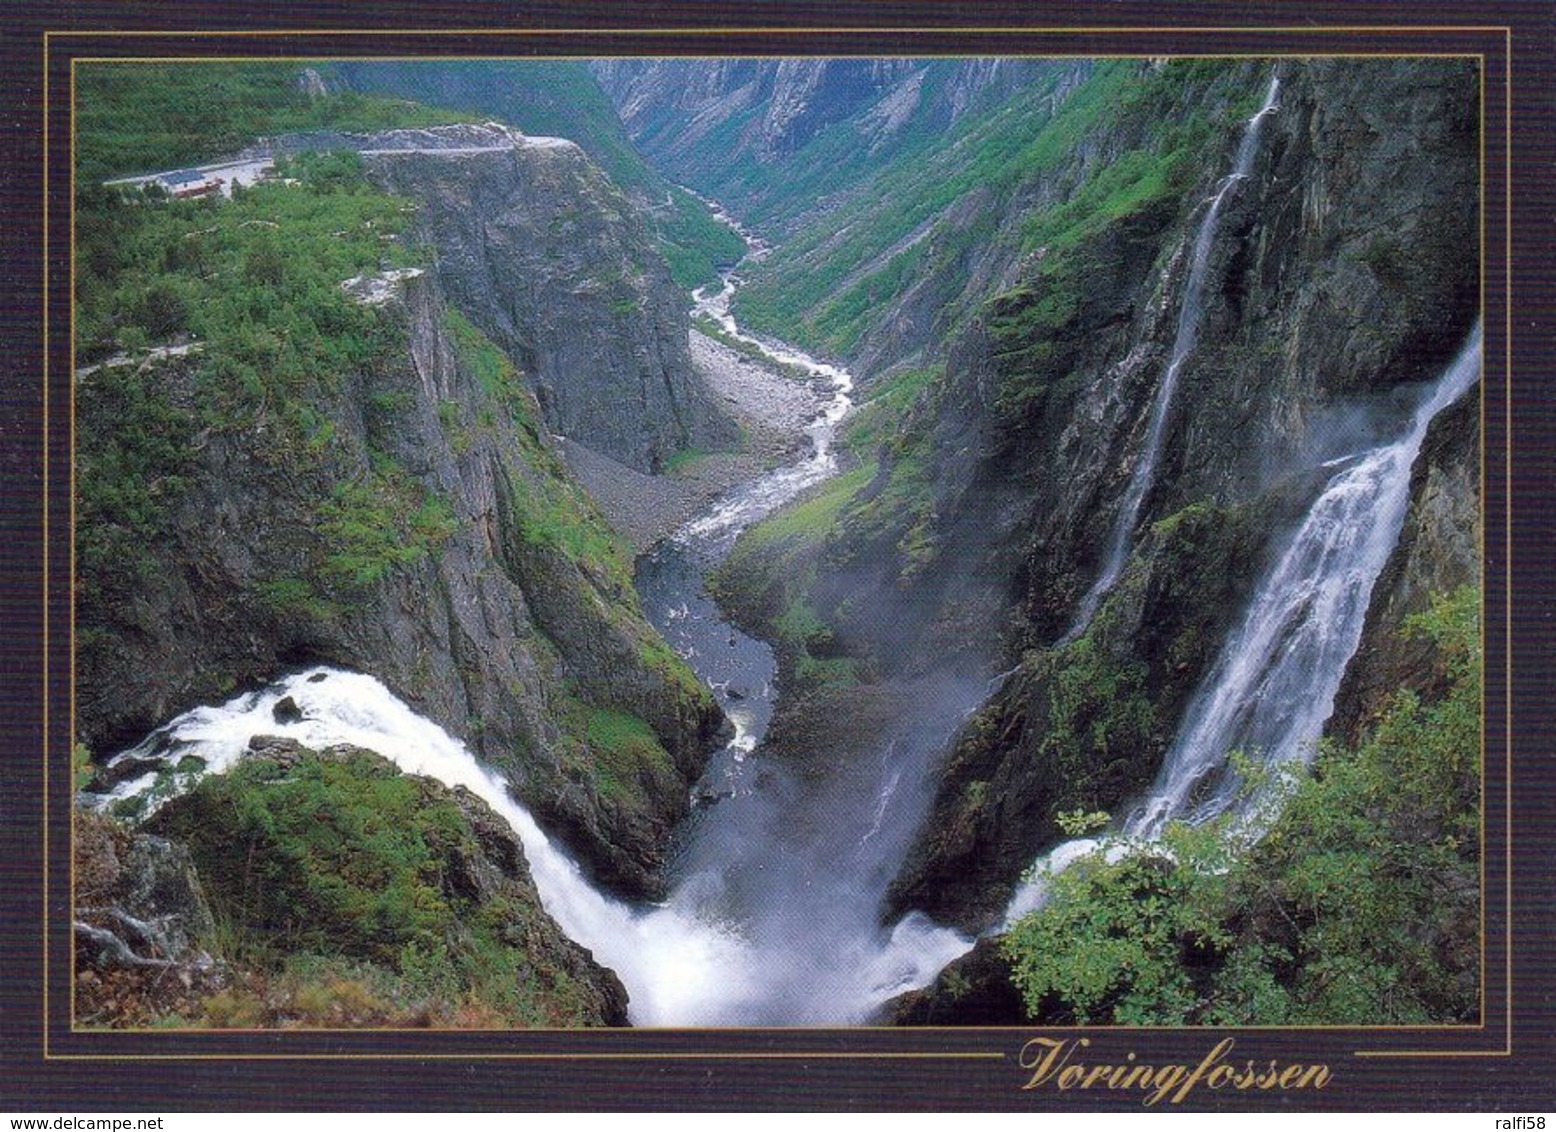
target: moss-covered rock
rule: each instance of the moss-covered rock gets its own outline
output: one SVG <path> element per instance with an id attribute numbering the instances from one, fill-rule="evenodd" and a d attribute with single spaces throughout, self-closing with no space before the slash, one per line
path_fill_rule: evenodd
<path id="1" fill-rule="evenodd" d="M 315 984 L 341 980 L 349 970 L 384 1006 L 405 1014 L 418 1007 L 434 1019 L 473 1005 L 511 1027 L 625 1025 L 626 995 L 618 979 L 563 935 L 541 906 L 518 839 L 508 824 L 472 793 L 406 774 L 373 752 L 347 746 L 312 752 L 291 741 L 256 740 L 256 749 L 229 773 L 204 779 L 189 793 L 168 803 L 150 823 L 160 834 L 185 844 L 214 907 L 222 948 L 251 968 L 277 975 L 313 967 Z"/>

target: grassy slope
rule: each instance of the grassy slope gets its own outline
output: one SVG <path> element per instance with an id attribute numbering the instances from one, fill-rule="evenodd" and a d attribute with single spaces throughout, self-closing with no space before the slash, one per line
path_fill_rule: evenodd
<path id="1" fill-rule="evenodd" d="M 810 219 L 757 270 L 737 301 L 741 314 L 756 328 L 787 335 L 820 350 L 847 357 L 872 322 L 921 279 L 939 273 L 950 275 L 950 294 L 960 292 L 965 258 L 997 239 L 1009 209 L 1022 207 L 1023 193 L 1073 160 L 1079 143 L 1092 131 L 1135 114 L 1169 109 L 1182 90 L 1228 72 L 1232 63 L 1177 63 L 1160 72 L 1142 73 L 1139 63 L 1121 60 L 1101 63 L 1063 100 L 1050 98 L 1064 73 L 1040 73 L 1031 85 L 993 107 L 965 117 L 946 133 L 918 138 L 850 185 L 841 206 Z M 1210 134 L 1208 122 L 1192 118 L 1174 123 L 1146 145 L 1095 172 L 1066 205 L 1033 217 L 1010 251 L 1028 251 L 1053 241 L 1074 247 L 1099 226 L 1178 188 Z M 824 146 L 848 127 L 844 123 L 823 134 L 815 145 Z"/>

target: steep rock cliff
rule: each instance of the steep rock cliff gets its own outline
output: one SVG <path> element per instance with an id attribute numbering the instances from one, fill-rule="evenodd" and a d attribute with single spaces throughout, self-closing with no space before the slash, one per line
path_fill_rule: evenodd
<path id="1" fill-rule="evenodd" d="M 376 316 L 390 346 L 373 364 L 298 392 L 317 431 L 300 437 L 266 400 L 239 405 L 226 419 L 184 439 L 179 476 L 163 480 L 164 504 L 130 592 L 90 565 L 78 610 L 78 737 L 99 755 L 111 752 L 182 710 L 306 662 L 322 661 L 373 673 L 500 768 L 544 823 L 561 830 L 607 881 L 633 893 L 653 893 L 670 834 L 723 720 L 708 695 L 641 617 L 630 581 L 629 560 L 553 448 L 533 396 L 501 352 L 447 305 L 435 274 L 378 280 Z M 76 396 L 89 470 L 113 453 L 126 397 L 123 370 L 86 375 Z M 197 412 L 210 387 L 200 354 L 151 363 L 143 392 L 171 414 Z M 645 723 L 654 738 L 606 774 L 606 753 L 591 741 L 589 722 L 600 711 L 625 713 Z"/>
<path id="2" fill-rule="evenodd" d="M 737 443 L 739 431 L 721 412 L 690 364 L 686 303 L 645 230 L 639 213 L 574 142 L 528 135 L 493 123 L 367 134 L 316 134 L 277 139 L 279 151 L 351 148 L 363 154 L 371 179 L 419 204 L 413 238 L 433 249 L 436 271 L 449 300 L 515 361 L 536 393 L 548 428 L 641 471 L 658 472 L 669 457 L 687 449 L 714 450 Z"/>
<path id="3" fill-rule="evenodd" d="M 1136 622 L 1109 662 L 1119 675 L 1141 670 L 1139 689 L 1158 730 L 1131 736 L 1120 725 L 1120 702 L 1095 705 L 1089 725 L 1097 750 L 1066 774 L 1042 775 L 1031 769 L 1052 738 L 1022 722 L 1087 670 L 1066 648 L 1048 651 L 1074 614 L 1074 601 L 1095 573 L 1146 423 L 1150 390 L 1165 364 L 1172 324 L 1163 319 L 1181 290 L 1187 240 L 1209 188 L 1189 192 L 1177 219 L 1156 230 L 1156 266 L 1142 291 L 1128 285 L 1129 271 L 1085 278 L 1119 280 L 1119 289 L 1091 288 L 1076 312 L 1025 343 L 1011 340 L 949 376 L 963 383 L 966 411 L 960 428 L 996 438 L 965 496 L 1010 500 L 992 512 L 1010 524 L 987 540 L 995 577 L 1010 577 L 1019 603 L 1012 641 L 1038 647 L 954 752 L 925 835 L 898 884 L 902 906 L 925 900 L 958 923 L 983 927 L 1036 849 L 1060 839 L 1052 815 L 1064 807 L 1114 809 L 1148 781 L 1182 706 L 1181 692 L 1202 673 L 1228 623 L 1180 626 L 1178 614 L 1241 609 L 1275 539 L 1313 492 L 1304 471 L 1398 424 L 1390 390 L 1437 377 L 1473 321 L 1478 274 L 1474 217 L 1476 165 L 1473 71 L 1461 64 L 1325 62 L 1285 69 L 1279 105 L 1249 182 L 1232 201 L 1213 251 L 1199 340 L 1170 422 L 1161 468 L 1140 516 L 1147 523 L 1209 507 L 1266 510 L 1249 540 L 1225 541 L 1230 528 L 1218 524 L 1196 537 L 1202 559 L 1173 565 L 1174 585 L 1202 592 Z M 1379 582 L 1369 640 L 1376 640 L 1428 591 L 1475 581 L 1477 487 L 1472 469 L 1474 430 L 1442 428 L 1418 478 L 1400 563 Z M 1398 687 L 1410 659 L 1369 645 L 1358 666 L 1366 685 Z M 990 400 L 979 401 L 980 380 L 1019 381 L 1025 404 L 989 430 Z M 1140 213 L 1114 222 L 1086 244 L 1087 263 L 1118 261 L 1109 251 L 1150 220 Z M 1088 635 L 1103 653 L 1131 586 L 1127 572 Z M 1023 310 L 1040 310 L 1064 277 L 1051 269 L 1017 285 Z M 1161 565 L 1161 539 L 1140 531 L 1133 572 Z M 1133 781 L 1098 784 L 1097 773 L 1111 763 L 1131 768 Z M 999 333 L 1009 291 L 980 319 Z M 1013 573 L 999 568 L 1013 546 L 1023 547 Z M 971 806 L 968 793 L 981 781 L 990 785 Z"/>

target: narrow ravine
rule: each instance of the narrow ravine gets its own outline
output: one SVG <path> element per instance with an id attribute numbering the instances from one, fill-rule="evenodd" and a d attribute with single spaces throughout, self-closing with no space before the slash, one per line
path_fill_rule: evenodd
<path id="1" fill-rule="evenodd" d="M 776 700 L 772 651 L 725 621 L 702 587 L 706 573 L 723 560 L 742 530 L 837 472 L 839 464 L 833 445 L 835 430 L 852 408 L 850 374 L 790 346 L 745 334 L 729 311 L 739 276 L 731 270 L 719 286 L 696 293 L 697 312 L 784 368 L 803 370 L 827 392 L 820 413 L 806 430 L 812 444 L 809 455 L 728 493 L 640 562 L 637 583 L 647 616 L 718 696 L 737 729 L 735 740 L 713 760 L 698 789 L 699 808 L 683 828 L 671 877 L 670 911 L 745 941 L 749 966 L 690 1014 L 663 1020 L 701 1024 L 814 1024 L 864 1021 L 887 997 L 926 984 L 944 964 L 970 946 L 966 938 L 913 915 L 889 930 L 876 922 L 880 899 L 927 802 L 927 766 L 960 715 L 951 709 L 942 736 L 881 737 L 879 748 L 832 770 L 819 788 L 781 760 L 763 756 L 761 746 Z M 926 790 L 902 789 L 910 778 Z"/>

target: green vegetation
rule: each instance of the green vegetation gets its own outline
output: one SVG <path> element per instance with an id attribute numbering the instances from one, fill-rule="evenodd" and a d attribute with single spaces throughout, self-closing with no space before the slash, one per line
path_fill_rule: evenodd
<path id="1" fill-rule="evenodd" d="M 1042 736 L 1037 750 L 1053 768 L 1052 781 L 1065 784 L 1066 792 L 1080 799 L 1085 784 L 1105 777 L 1116 762 L 1133 763 L 1141 750 L 1152 747 L 1158 723 L 1155 710 L 1145 692 L 1145 666 L 1139 662 L 1119 660 L 1098 647 L 1091 636 L 1084 636 L 1060 649 L 1047 695 L 1048 718 L 1037 727 Z"/>
<path id="2" fill-rule="evenodd" d="M 77 213 L 77 354 L 84 362 L 128 349 L 128 361 L 107 360 L 77 382 L 79 575 L 85 595 L 106 600 L 137 585 L 149 567 L 148 549 L 184 490 L 195 448 L 227 430 L 264 430 L 261 458 L 299 469 L 320 466 L 336 447 L 335 425 L 323 408 L 350 378 L 389 365 L 403 353 L 403 329 L 392 317 L 353 302 L 339 287 L 344 279 L 417 259 L 398 237 L 407 219 L 405 203 L 368 188 L 354 154 L 301 157 L 288 171 L 299 184 L 258 186 L 229 200 L 176 201 L 95 190 L 83 191 Z M 172 340 L 195 343 L 184 356 L 142 361 L 134 352 Z M 405 517 L 411 528 L 430 536 L 444 524 L 431 510 Z M 362 497 L 337 499 L 334 517 L 346 524 Z M 268 594 L 273 604 L 297 604 L 296 590 Z M 384 484 L 368 483 L 359 494 L 384 494 Z M 412 512 L 431 504 L 420 498 L 410 501 Z"/>
<path id="3" fill-rule="evenodd" d="M 420 1012 L 423 1024 L 576 1025 L 586 1021 L 584 997 L 568 972 L 534 949 L 534 930 L 543 917 L 536 903 L 479 875 L 482 846 L 469 819 L 449 792 L 423 779 L 405 776 L 376 754 L 359 750 L 343 755 L 307 755 L 287 768 L 265 757 L 248 758 L 227 774 L 209 777 L 158 819 L 160 828 L 188 845 L 218 923 L 217 951 L 257 973 L 253 979 L 205 1002 L 203 1024 L 219 1026 L 294 1024 L 384 1024 Z"/>
<path id="4" fill-rule="evenodd" d="M 459 524 L 449 503 L 431 494 L 401 468 L 386 459 L 378 459 L 370 473 L 359 480 L 339 482 L 321 508 L 320 527 L 330 548 L 323 570 L 326 579 L 338 585 L 364 586 L 379 582 L 394 565 L 418 562 L 455 533 Z"/>
<path id="5" fill-rule="evenodd" d="M 889 254 L 910 239 L 924 240 L 920 228 L 937 223 L 952 204 L 975 192 L 998 213 L 1020 184 L 1053 169 L 1070 156 L 1078 140 L 1117 106 L 1124 93 L 1138 81 L 1135 64 L 1116 61 L 1104 63 L 1054 111 L 1043 84 L 987 112 L 967 117 L 948 135 L 905 149 L 900 157 L 860 182 L 850 201 L 820 223 L 801 231 L 769 259 L 738 298 L 739 310 L 752 326 L 778 333 L 830 352 L 845 354 L 861 325 L 847 312 L 870 296 L 877 307 L 887 305 L 919 275 L 907 258 L 915 249 Z M 969 227 L 938 232 L 948 259 L 991 235 L 986 227 Z M 847 285 L 848 274 L 886 255 L 891 257 L 869 278 Z M 1051 89 L 1061 78 L 1056 71 L 1043 80 Z"/>
<path id="6" fill-rule="evenodd" d="M 559 552 L 577 565 L 585 574 L 610 587 L 617 597 L 631 592 L 632 556 L 629 544 L 608 524 L 588 494 L 567 475 L 557 459 L 557 466 L 536 476 L 516 476 L 512 482 L 511 508 L 522 543 Z"/>
<path id="7" fill-rule="evenodd" d="M 944 364 L 901 370 L 871 387 L 868 398 L 861 403 L 847 422 L 845 437 L 851 450 L 857 453 L 873 452 L 902 426 L 921 401 L 929 399 L 926 391 L 933 390 L 944 377 Z"/>
<path id="8" fill-rule="evenodd" d="M 1408 622 L 1407 632 L 1435 642 L 1448 691 L 1431 704 L 1408 692 L 1399 693 L 1368 736 L 1353 749 L 1327 747 L 1309 776 L 1287 782 L 1284 808 L 1265 836 L 1250 846 L 1237 837 L 1228 819 L 1195 828 L 1171 827 L 1160 845 L 1135 847 L 1112 863 L 1095 854 L 1054 878 L 1047 906 L 1018 922 L 1003 944 L 1032 1019 L 1043 1022 L 1258 1024 L 1411 1024 L 1473 1021 L 1478 1012 L 1480 671 L 1479 592 L 1465 588 Z"/>
<path id="9" fill-rule="evenodd" d="M 647 724 L 635 715 L 618 709 L 604 708 L 585 708 L 582 732 L 591 758 L 594 781 L 603 796 L 620 800 L 635 797 L 644 785 L 678 781 L 671 759 Z"/>
<path id="10" fill-rule="evenodd" d="M 983 298 L 963 295 L 969 263 L 992 243 L 1005 243 L 1008 254 L 1049 256 L 1083 247 L 1100 229 L 1168 202 L 1178 202 L 1222 142 L 1246 99 L 1234 101 L 1214 120 L 1181 109 L 1212 84 L 1227 82 L 1238 66 L 1224 61 L 1175 62 L 1158 71 L 1129 60 L 1102 61 L 1063 99 L 1051 98 L 1070 69 L 1056 67 L 1001 104 L 968 115 L 947 132 L 909 129 L 899 149 L 867 167 L 842 156 L 825 167 L 836 183 L 803 199 L 840 199 L 840 205 L 804 223 L 769 259 L 756 266 L 736 302 L 746 323 L 834 355 L 849 356 L 880 315 L 916 287 L 932 287 L 941 320 L 951 329 L 975 313 L 972 304 Z M 1104 128 L 1114 137 L 1138 137 L 1137 148 L 1085 165 L 1075 160 L 1082 142 Z M 810 143 L 818 152 L 856 133 L 842 123 Z M 1041 271 L 1085 281 L 1088 263 L 1071 270 L 1044 258 Z M 1064 323 L 1067 297 L 1059 295 L 1037 331 Z"/>
<path id="11" fill-rule="evenodd" d="M 82 63 L 76 68 L 75 93 L 78 185 L 89 186 L 111 177 L 153 172 L 230 156 L 262 135 L 323 128 L 364 131 L 413 126 L 429 126 L 469 120 L 469 116 L 410 103 L 344 91 L 324 97 L 311 97 L 300 85 L 301 69 L 297 63 L 115 62 Z"/>
<path id="12" fill-rule="evenodd" d="M 839 521 L 845 506 L 874 479 L 876 465 L 863 464 L 822 484 L 803 499 L 779 511 L 743 533 L 736 546 L 710 582 L 717 594 L 759 622 L 763 635 L 772 638 L 797 693 L 854 682 L 862 676 L 860 659 L 839 656 L 832 626 L 818 614 L 810 597 L 822 555 L 840 530 Z"/>
<path id="13" fill-rule="evenodd" d="M 662 470 L 665 475 L 677 475 L 691 470 L 707 457 L 708 453 L 696 448 L 687 448 L 673 454 L 665 460 Z"/>
<path id="14" fill-rule="evenodd" d="M 162 528 L 173 504 L 186 489 L 197 419 L 195 411 L 169 402 L 161 381 L 124 366 L 77 387 L 77 496 L 76 546 L 83 597 L 104 602 L 116 601 L 134 591 L 151 567 L 146 547 Z"/>

